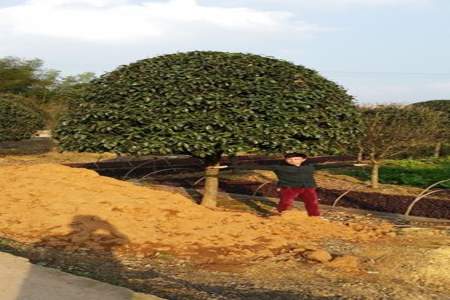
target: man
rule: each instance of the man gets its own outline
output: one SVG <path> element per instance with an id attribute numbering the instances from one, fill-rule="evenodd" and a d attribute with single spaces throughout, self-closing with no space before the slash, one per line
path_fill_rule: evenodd
<path id="1" fill-rule="evenodd" d="M 314 178 L 314 170 L 321 167 L 314 164 L 306 163 L 307 155 L 302 153 L 286 153 L 284 162 L 279 165 L 258 165 L 232 166 L 230 167 L 237 169 L 245 169 L 270 170 L 274 172 L 278 179 L 278 184 L 277 182 L 280 200 L 277 207 L 277 211 L 280 213 L 290 208 L 297 197 L 300 197 L 303 201 L 306 209 L 309 216 L 320 216 L 318 201 L 316 190 L 317 185 Z M 353 164 L 345 163 L 343 164 L 331 164 L 326 166 L 339 167 L 353 165 L 358 166 L 365 165 L 363 164 Z M 230 166 L 220 166 L 217 168 L 226 168 Z"/>

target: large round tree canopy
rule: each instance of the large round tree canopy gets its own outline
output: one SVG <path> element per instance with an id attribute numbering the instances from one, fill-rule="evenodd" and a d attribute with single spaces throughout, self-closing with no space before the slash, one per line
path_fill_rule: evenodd
<path id="1" fill-rule="evenodd" d="M 30 138 L 35 131 L 44 128 L 44 120 L 41 113 L 32 109 L 17 101 L 10 100 L 11 98 L 17 100 L 8 95 L 0 95 L 0 141 L 10 141 Z"/>
<path id="2" fill-rule="evenodd" d="M 199 157 L 210 157 L 219 154 L 232 154 L 243 151 L 260 151 L 271 153 L 294 150 L 315 154 L 336 152 L 339 145 L 351 144 L 358 133 L 359 115 L 351 98 L 343 88 L 319 75 L 316 71 L 284 61 L 251 54 L 198 51 L 166 55 L 142 60 L 119 68 L 93 81 L 84 98 L 72 105 L 69 114 L 62 119 L 56 131 L 56 137 L 64 150 L 99 152 L 108 151 L 140 155 L 153 154 L 187 154 Z"/>

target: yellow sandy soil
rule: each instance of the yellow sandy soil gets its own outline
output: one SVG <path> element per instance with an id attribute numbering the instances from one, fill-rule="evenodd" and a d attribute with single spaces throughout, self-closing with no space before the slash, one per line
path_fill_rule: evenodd
<path id="1" fill-rule="evenodd" d="M 112 153 L 88 153 L 66 152 L 61 153 L 56 151 L 44 153 L 43 154 L 23 155 L 4 155 L 0 156 L 0 166 L 13 165 L 27 165 L 45 163 L 65 163 L 88 162 L 95 162 L 100 160 L 111 159 L 116 158 L 116 155 Z"/>
<path id="2" fill-rule="evenodd" d="M 265 218 L 257 216 L 251 213 L 227 211 L 222 209 L 209 209 L 196 204 L 190 199 L 180 193 L 137 186 L 131 183 L 100 176 L 95 172 L 83 169 L 71 168 L 56 164 L 32 164 L 0 167 L 0 236 L 11 238 L 23 242 L 49 245 L 67 250 L 86 248 L 97 250 L 134 252 L 142 256 L 149 256 L 157 252 L 166 252 L 182 257 L 197 259 L 211 259 L 230 262 L 272 256 L 284 249 L 296 249 L 300 251 L 317 248 L 321 241 L 329 239 L 339 239 L 358 243 L 378 239 L 389 239 L 385 236 L 391 229 L 390 225 L 372 227 L 368 225 L 357 228 L 316 218 L 307 217 L 304 213 L 296 210 L 287 212 L 282 215 Z"/>

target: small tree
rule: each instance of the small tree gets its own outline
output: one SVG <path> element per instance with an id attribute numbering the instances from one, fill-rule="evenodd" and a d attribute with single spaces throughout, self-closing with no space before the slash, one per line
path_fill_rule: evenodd
<path id="1" fill-rule="evenodd" d="M 52 87 L 55 83 L 60 72 L 53 70 L 48 70 L 43 68 L 43 61 L 39 59 L 35 59 L 27 60 L 14 57 L 5 57 L 0 59 L 0 93 L 6 93 L 33 97 L 41 102 L 47 102 Z"/>
<path id="2" fill-rule="evenodd" d="M 337 152 L 337 143 L 348 144 L 353 142 L 358 132 L 360 118 L 351 98 L 341 87 L 327 80 L 314 71 L 285 61 L 250 54 L 215 52 L 189 52 L 161 56 L 144 60 L 122 67 L 95 80 L 88 88 L 86 96 L 72 106 L 55 131 L 61 147 L 66 150 L 97 152 L 110 151 L 135 155 L 162 154 L 187 154 L 204 160 L 206 168 L 205 192 L 201 203 L 207 206 L 215 206 L 219 171 L 216 167 L 222 155 L 233 155 L 239 152 L 257 152 L 276 153 L 289 150 L 307 151 L 312 154 Z"/>
<path id="3" fill-rule="evenodd" d="M 29 60 L 12 57 L 0 58 L 0 95 L 14 102 L 18 102 L 36 111 L 41 111 L 45 117 L 46 127 L 52 129 L 55 125 L 57 120 L 66 109 L 69 101 L 78 100 L 82 95 L 92 79 L 95 78 L 95 74 L 90 72 L 81 73 L 80 75 L 61 77 L 58 71 L 44 68 L 44 62 L 39 59 L 33 59 Z"/>
<path id="4" fill-rule="evenodd" d="M 443 117 L 441 125 L 437 134 L 437 139 L 434 145 L 434 157 L 438 158 L 441 154 L 442 144 L 450 142 L 450 100 L 431 100 L 427 101 L 415 103 L 412 105 L 419 107 L 426 107 L 438 112 L 442 113 Z"/>
<path id="5" fill-rule="evenodd" d="M 67 110 L 71 101 L 78 101 L 83 95 L 90 83 L 95 77 L 95 73 L 90 72 L 86 72 L 73 76 L 66 76 L 58 79 L 53 86 L 49 95 L 49 101 L 42 105 L 43 109 L 48 113 L 49 118 L 47 122 L 50 129 L 53 129 L 56 125 L 58 120 Z"/>
<path id="6" fill-rule="evenodd" d="M 413 107 L 403 107 L 392 105 L 374 107 L 372 108 L 361 108 L 364 125 L 364 132 L 359 144 L 363 148 L 365 153 L 369 155 L 372 167 L 371 182 L 373 188 L 378 188 L 379 178 L 379 167 L 383 159 L 395 156 L 407 151 L 413 147 L 426 144 L 433 143 L 436 139 L 442 120 L 441 114 L 427 108 Z"/>
<path id="7" fill-rule="evenodd" d="M 19 102 L 14 102 L 10 100 L 5 100 L 0 94 L 0 141 L 10 141 L 30 138 L 35 131 L 44 128 L 44 120 L 41 113 L 35 111 Z"/>
<path id="8" fill-rule="evenodd" d="M 60 78 L 55 84 L 52 90 L 52 97 L 61 99 L 62 98 L 64 102 L 72 100 L 78 100 L 83 94 L 87 87 L 90 83 L 96 77 L 95 73 L 89 72 L 85 72 L 74 76 L 73 75 Z"/>

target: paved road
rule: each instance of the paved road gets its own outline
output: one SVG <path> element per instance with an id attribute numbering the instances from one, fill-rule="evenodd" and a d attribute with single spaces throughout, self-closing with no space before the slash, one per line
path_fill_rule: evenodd
<path id="1" fill-rule="evenodd" d="M 111 285 L 87 278 L 81 277 L 66 273 L 53 269 L 47 268 L 29 263 L 27 259 L 0 252 L 0 299 L 3 300 L 152 300 L 163 299 L 158 297 L 134 292 L 128 289 Z"/>

